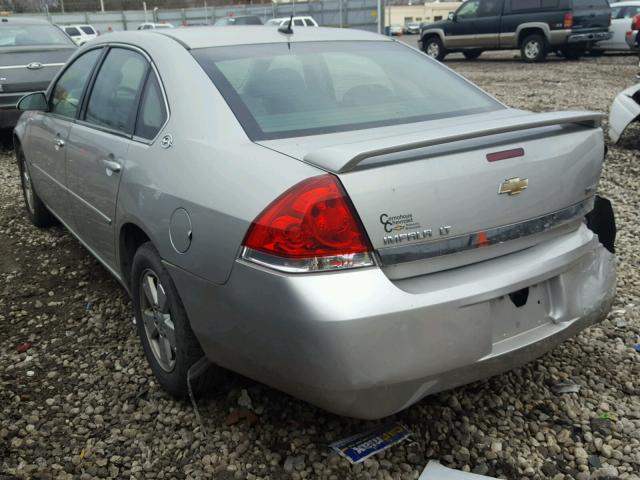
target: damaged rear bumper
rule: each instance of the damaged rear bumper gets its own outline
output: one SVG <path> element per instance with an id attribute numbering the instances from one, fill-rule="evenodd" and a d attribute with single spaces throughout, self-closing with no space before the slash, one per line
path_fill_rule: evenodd
<path id="1" fill-rule="evenodd" d="M 640 119 L 640 83 L 623 91 L 616 96 L 611 108 L 609 118 L 609 136 L 614 143 L 617 143 L 627 126 L 634 121 Z"/>
<path id="2" fill-rule="evenodd" d="M 615 293 L 615 258 L 584 223 L 574 232 L 519 252 L 460 268 L 392 282 L 379 268 L 364 268 L 346 272 L 311 275 L 284 274 L 238 261 L 227 284 L 217 286 L 167 263 L 185 306 L 193 329 L 210 361 L 263 382 L 334 413 L 361 418 L 380 418 L 406 408 L 425 396 L 508 370 L 540 356 L 556 345 L 606 316 Z"/>

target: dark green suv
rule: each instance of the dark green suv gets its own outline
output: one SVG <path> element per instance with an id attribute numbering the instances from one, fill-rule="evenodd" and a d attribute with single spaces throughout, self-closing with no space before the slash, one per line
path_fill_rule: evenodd
<path id="1" fill-rule="evenodd" d="M 477 59 L 484 50 L 520 49 L 523 59 L 528 62 L 543 61 L 550 51 L 555 51 L 570 59 L 577 59 L 597 42 L 611 37 L 610 27 L 611 11 L 607 0 L 467 0 L 446 20 L 424 25 L 421 31 L 420 47 L 429 55 L 439 60 L 443 59 L 447 53 L 462 52 L 467 59 Z"/>

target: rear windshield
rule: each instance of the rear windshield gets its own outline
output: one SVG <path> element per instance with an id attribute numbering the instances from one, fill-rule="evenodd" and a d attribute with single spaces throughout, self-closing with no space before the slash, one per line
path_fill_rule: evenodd
<path id="1" fill-rule="evenodd" d="M 71 40 L 58 28 L 50 25 L 32 25 L 16 24 L 10 25 L 4 24 L 0 24 L 0 47 L 28 46 L 37 45 L 68 45 L 72 44 Z"/>
<path id="2" fill-rule="evenodd" d="M 250 137 L 259 140 L 318 134 L 416 122 L 497 110 L 505 107 L 443 66 L 420 53 L 400 44 L 386 41 L 362 41 L 358 42 L 326 42 L 284 43 L 198 49 L 190 51 L 219 90 Z"/>
<path id="3" fill-rule="evenodd" d="M 64 29 L 67 34 L 71 36 L 77 36 L 81 35 L 79 30 L 75 27 L 65 27 L 65 29 Z"/>

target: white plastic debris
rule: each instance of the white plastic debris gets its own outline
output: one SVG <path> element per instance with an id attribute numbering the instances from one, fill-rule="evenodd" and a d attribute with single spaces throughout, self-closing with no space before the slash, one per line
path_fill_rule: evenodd
<path id="1" fill-rule="evenodd" d="M 573 393 L 579 393 L 581 386 L 577 384 L 570 382 L 561 382 L 551 387 L 552 391 L 556 394 Z"/>
<path id="2" fill-rule="evenodd" d="M 495 477 L 490 477 L 447 468 L 442 466 L 438 461 L 431 460 L 423 471 L 418 480 L 480 480 L 495 479 Z"/>

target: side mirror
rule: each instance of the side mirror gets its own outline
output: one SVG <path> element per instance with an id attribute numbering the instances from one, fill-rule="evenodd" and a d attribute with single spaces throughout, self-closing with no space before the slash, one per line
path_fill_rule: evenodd
<path id="1" fill-rule="evenodd" d="M 17 104 L 17 108 L 22 111 L 41 111 L 45 112 L 48 111 L 48 103 L 44 92 L 41 91 L 28 94 L 24 96 L 19 100 Z"/>
<path id="2" fill-rule="evenodd" d="M 455 22 L 456 20 L 456 14 L 454 12 L 450 12 L 448 15 L 448 19 L 451 21 Z"/>

